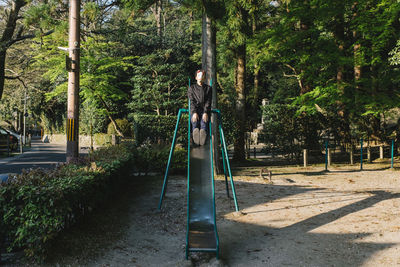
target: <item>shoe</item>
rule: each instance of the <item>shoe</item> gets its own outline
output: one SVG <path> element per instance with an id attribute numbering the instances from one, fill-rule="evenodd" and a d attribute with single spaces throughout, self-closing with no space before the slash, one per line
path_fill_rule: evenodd
<path id="1" fill-rule="evenodd" d="M 200 132 L 200 145 L 202 146 L 204 145 L 206 141 L 207 133 L 204 129 L 201 129 Z"/>
<path id="2" fill-rule="evenodd" d="M 193 140 L 196 145 L 199 145 L 200 141 L 200 136 L 198 127 L 197 129 L 196 127 L 193 131 Z"/>

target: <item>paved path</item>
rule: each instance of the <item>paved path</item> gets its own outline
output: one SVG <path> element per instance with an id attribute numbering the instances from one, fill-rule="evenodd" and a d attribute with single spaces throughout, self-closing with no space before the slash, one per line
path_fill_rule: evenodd
<path id="1" fill-rule="evenodd" d="M 0 159 L 0 174 L 5 173 L 21 173 L 23 169 L 36 168 L 50 168 L 55 166 L 55 164 L 66 161 L 66 150 L 65 145 L 45 143 L 43 143 L 38 139 L 33 139 L 31 149 L 23 154 L 8 158 Z"/>

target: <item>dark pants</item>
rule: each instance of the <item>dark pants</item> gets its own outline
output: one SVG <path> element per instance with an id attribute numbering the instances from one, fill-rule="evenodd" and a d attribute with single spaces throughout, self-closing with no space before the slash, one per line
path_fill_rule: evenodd
<path id="1" fill-rule="evenodd" d="M 203 121 L 203 117 L 202 119 L 203 113 L 197 113 L 199 117 L 199 118 L 200 119 L 195 122 L 192 121 L 192 119 L 191 117 L 192 131 L 196 128 L 203 129 L 204 129 L 206 132 L 208 128 L 207 125 L 209 121 L 207 123 Z M 190 115 L 193 116 L 193 114 Z"/>

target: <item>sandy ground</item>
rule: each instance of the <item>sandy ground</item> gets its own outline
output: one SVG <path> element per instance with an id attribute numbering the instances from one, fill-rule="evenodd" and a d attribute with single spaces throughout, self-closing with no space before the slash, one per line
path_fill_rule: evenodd
<path id="1" fill-rule="evenodd" d="M 272 168 L 272 183 L 259 177 L 259 167 L 234 169 L 234 177 L 240 212 L 234 212 L 234 202 L 226 196 L 224 177 L 218 177 L 216 183 L 217 224 L 220 241 L 220 261 L 215 260 L 214 254 L 192 254 L 189 261 L 185 260 L 186 210 L 186 178 L 182 176 L 171 176 L 162 211 L 158 212 L 157 207 L 162 181 L 162 176 L 136 178 L 126 189 L 126 192 L 118 196 L 105 208 L 96 212 L 64 236 L 60 238 L 47 264 L 53 266 L 152 266 L 400 266 L 400 172 L 386 169 L 374 164 L 364 165 L 364 171 L 358 171 L 356 166 L 330 168 L 330 172 L 324 172 L 322 167 L 301 168 L 297 167 L 280 167 Z"/>

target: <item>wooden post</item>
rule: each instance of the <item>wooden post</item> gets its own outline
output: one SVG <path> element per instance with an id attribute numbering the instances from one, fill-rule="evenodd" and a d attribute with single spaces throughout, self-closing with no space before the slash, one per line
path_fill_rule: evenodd
<path id="1" fill-rule="evenodd" d="M 380 159 L 383 159 L 384 157 L 384 150 L 383 145 L 380 145 L 379 150 L 380 148 Z"/>
<path id="2" fill-rule="evenodd" d="M 111 143 L 113 146 L 117 144 L 116 137 L 116 135 L 114 134 L 112 134 L 112 138 Z"/>
<path id="3" fill-rule="evenodd" d="M 67 121 L 66 126 L 67 144 L 66 158 L 67 162 L 75 161 L 79 156 L 79 84 L 80 62 L 80 0 L 70 0 L 69 19 L 69 57 L 71 61 L 71 68 L 68 73 L 68 88 L 67 111 Z"/>
<path id="4" fill-rule="evenodd" d="M 371 155 L 371 148 L 369 145 L 367 148 L 367 158 L 368 158 L 367 162 L 370 163 L 372 162 Z"/>
<path id="5" fill-rule="evenodd" d="M 304 167 L 307 167 L 308 163 L 308 151 L 307 149 L 303 149 L 303 155 L 304 163 Z"/>
<path id="6" fill-rule="evenodd" d="M 23 147 L 22 138 L 22 134 L 20 134 L 19 144 L 20 146 L 20 152 L 22 155 L 23 151 Z"/>
<path id="7" fill-rule="evenodd" d="M 329 147 L 327 151 L 328 151 L 328 166 L 331 166 L 331 150 Z"/>
<path id="8" fill-rule="evenodd" d="M 354 149 L 352 144 L 350 147 L 350 164 L 353 165 L 354 165 Z"/>

